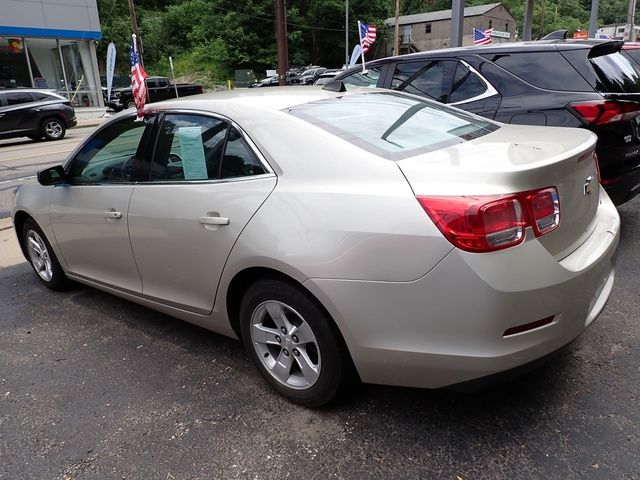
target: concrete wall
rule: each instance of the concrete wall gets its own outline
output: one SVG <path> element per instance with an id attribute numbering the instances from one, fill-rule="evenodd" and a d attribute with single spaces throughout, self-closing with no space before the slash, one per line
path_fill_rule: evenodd
<path id="1" fill-rule="evenodd" d="M 100 25 L 96 0 L 0 0 L 0 35 L 55 37 L 62 38 L 96 39 L 100 38 Z"/>

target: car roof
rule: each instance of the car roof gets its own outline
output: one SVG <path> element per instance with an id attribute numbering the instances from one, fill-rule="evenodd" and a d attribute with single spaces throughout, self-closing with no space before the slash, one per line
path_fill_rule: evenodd
<path id="1" fill-rule="evenodd" d="M 52 89 L 27 88 L 8 88 L 6 89 L 0 89 L 0 92 L 5 93 L 11 92 L 24 93 L 37 93 L 52 94 L 59 95 Z"/>
<path id="2" fill-rule="evenodd" d="M 343 93 L 333 92 L 310 86 L 301 87 L 293 86 L 281 86 L 268 89 L 238 89 L 227 91 L 216 92 L 186 97 L 152 104 L 147 107 L 147 111 L 174 109 L 216 110 L 225 105 L 230 108 L 234 105 L 256 107 L 271 110 L 282 110 L 293 106 L 333 97 L 345 94 Z"/>
<path id="3" fill-rule="evenodd" d="M 403 60 L 419 59 L 426 56 L 433 57 L 459 56 L 465 54 L 474 54 L 511 53 L 527 51 L 537 52 L 542 51 L 571 50 L 587 49 L 597 45 L 610 44 L 614 45 L 618 44 L 622 45 L 622 41 L 612 40 L 599 40 L 595 39 L 577 40 L 544 40 L 524 42 L 503 43 L 495 45 L 483 46 L 469 46 L 419 52 L 403 55 L 399 58 Z M 378 64 L 386 63 L 392 59 L 398 59 L 398 57 L 387 57 L 387 58 L 375 60 L 367 63 L 367 65 L 374 66 Z"/>

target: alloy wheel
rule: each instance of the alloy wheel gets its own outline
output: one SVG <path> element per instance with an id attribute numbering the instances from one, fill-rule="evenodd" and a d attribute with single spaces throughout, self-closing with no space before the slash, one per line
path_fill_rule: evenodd
<path id="1" fill-rule="evenodd" d="M 62 135 L 63 131 L 63 127 L 58 120 L 50 120 L 45 123 L 44 129 L 46 133 L 49 138 L 57 139 Z"/>
<path id="2" fill-rule="evenodd" d="M 49 252 L 45 243 L 39 234 L 33 230 L 29 230 L 26 235 L 27 241 L 27 248 L 31 262 L 38 275 L 45 281 L 47 282 L 51 281 L 53 274 L 52 262 Z"/>
<path id="3" fill-rule="evenodd" d="M 314 333 L 310 326 L 298 312 L 284 303 L 271 300 L 259 304 L 254 310 L 251 320 L 251 341 L 256 353 L 262 364 L 270 375 L 280 383 L 290 388 L 302 390 L 312 387 L 316 383 L 321 372 L 321 353 Z"/>

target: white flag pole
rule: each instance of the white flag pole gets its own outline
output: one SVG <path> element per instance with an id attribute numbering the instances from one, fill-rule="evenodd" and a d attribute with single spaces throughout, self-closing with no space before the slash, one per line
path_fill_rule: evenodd
<path id="1" fill-rule="evenodd" d="M 361 23 L 358 19 L 357 23 L 360 45 L 362 48 L 362 38 Z M 364 54 L 364 50 L 361 48 L 362 68 L 362 73 L 364 74 L 366 73 L 365 62 Z"/>
<path id="2" fill-rule="evenodd" d="M 176 80 L 172 58 L 173 57 L 169 56 L 170 67 L 171 69 L 175 91 L 176 98 L 180 98 L 179 97 Z"/>

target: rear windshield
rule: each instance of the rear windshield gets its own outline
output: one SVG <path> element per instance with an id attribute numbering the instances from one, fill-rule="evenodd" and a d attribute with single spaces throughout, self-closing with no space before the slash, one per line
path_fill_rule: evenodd
<path id="1" fill-rule="evenodd" d="M 497 124 L 481 119 L 433 102 L 394 92 L 370 92 L 342 96 L 300 105 L 290 108 L 288 112 L 374 154 L 391 159 L 398 160 L 481 137 L 499 128 Z"/>
<path id="2" fill-rule="evenodd" d="M 600 92 L 615 93 L 640 93 L 640 76 L 639 72 L 629 60 L 619 52 L 598 56 L 590 59 L 598 77 L 599 83 L 596 87 Z"/>

